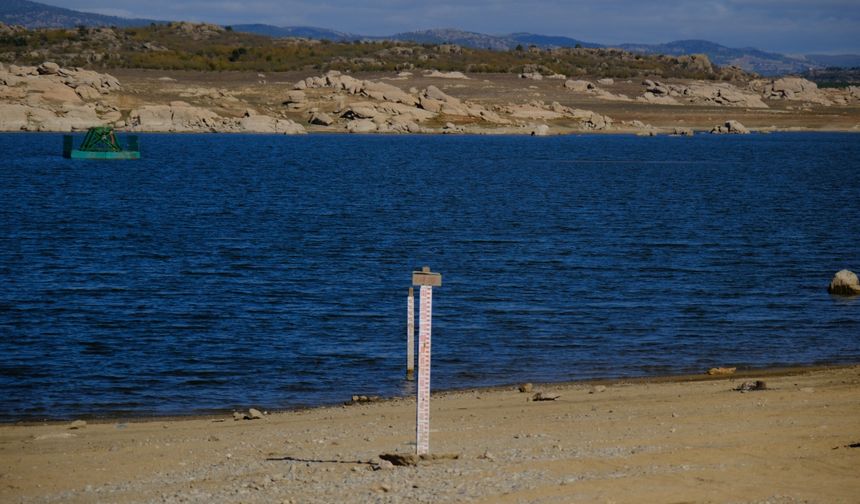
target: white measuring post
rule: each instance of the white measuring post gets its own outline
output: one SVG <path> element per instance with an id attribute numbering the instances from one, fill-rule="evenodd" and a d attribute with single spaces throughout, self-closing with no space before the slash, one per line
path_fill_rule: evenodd
<path id="1" fill-rule="evenodd" d="M 406 379 L 410 381 L 414 380 L 414 355 L 415 351 L 414 338 L 414 292 L 411 286 L 408 291 L 407 304 L 407 358 Z"/>
<path id="2" fill-rule="evenodd" d="M 412 283 L 420 286 L 419 350 L 416 424 L 416 455 L 429 454 L 430 416 L 430 393 L 431 359 L 432 300 L 432 290 L 434 286 L 441 286 L 441 275 L 430 271 L 429 267 L 425 266 L 421 271 L 413 272 Z"/>

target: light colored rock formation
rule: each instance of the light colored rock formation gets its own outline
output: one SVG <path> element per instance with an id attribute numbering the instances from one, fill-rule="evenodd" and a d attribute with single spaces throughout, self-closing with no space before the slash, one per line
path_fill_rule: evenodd
<path id="1" fill-rule="evenodd" d="M 837 295 L 860 295 L 860 281 L 855 273 L 849 270 L 841 270 L 835 274 L 828 288 L 829 293 Z"/>
<path id="2" fill-rule="evenodd" d="M 531 136 L 547 136 L 550 130 L 549 126 L 545 124 L 540 124 L 531 129 Z"/>
<path id="3" fill-rule="evenodd" d="M 114 122 L 105 114 L 100 116 L 95 106 L 91 104 L 64 104 L 55 110 L 27 105 L 17 104 L 0 104 L 0 131 L 55 131 L 66 132 L 74 130 L 83 130 L 95 125 Z M 110 114 L 115 118 L 115 112 Z"/>
<path id="4" fill-rule="evenodd" d="M 458 126 L 451 122 L 447 122 L 441 129 L 442 134 L 451 134 L 464 133 L 465 131 L 464 127 Z"/>
<path id="5" fill-rule="evenodd" d="M 380 82 L 364 81 L 362 86 L 361 93 L 371 98 L 381 101 L 400 103 L 413 106 L 418 104 L 418 100 L 413 96 L 403 91 L 399 88 L 390 84 Z"/>
<path id="6" fill-rule="evenodd" d="M 311 124 L 323 126 L 329 126 L 335 123 L 335 119 L 325 112 L 321 112 L 317 111 L 312 113 L 310 118 L 308 122 Z"/>
<path id="7" fill-rule="evenodd" d="M 636 100 L 644 103 L 670 105 L 680 105 L 686 103 L 721 106 L 727 106 L 749 108 L 769 108 L 758 95 L 743 91 L 729 83 L 718 83 L 706 81 L 697 81 L 687 85 L 666 84 L 658 81 L 645 80 L 643 84 L 647 90 Z"/>
<path id="8" fill-rule="evenodd" d="M 557 102 L 553 102 L 549 107 L 540 102 L 533 101 L 527 104 L 511 104 L 503 108 L 504 112 L 513 118 L 534 121 L 549 121 L 563 119 L 571 119 L 577 121 L 583 130 L 605 130 L 611 127 L 612 119 L 589 110 L 575 109 L 564 106 Z"/>
<path id="9" fill-rule="evenodd" d="M 119 82 L 112 76 L 78 68 L 62 68 L 51 62 L 46 62 L 37 67 L 22 67 L 11 64 L 8 69 L 0 69 L 0 94 L 3 98 L 22 100 L 33 106 L 44 106 L 50 109 L 66 104 L 78 104 L 99 99 L 104 94 L 120 89 Z"/>
<path id="10" fill-rule="evenodd" d="M 561 119 L 565 117 L 565 113 L 549 109 L 541 104 L 533 103 L 528 104 L 511 104 L 505 108 L 505 112 L 513 118 L 534 121 L 549 121 Z"/>
<path id="11" fill-rule="evenodd" d="M 170 105 L 149 105 L 132 110 L 129 115 L 129 128 L 136 131 L 150 131 L 154 132 L 163 131 L 179 132 L 196 131 L 208 131 L 213 130 L 221 124 L 220 119 L 217 115 L 207 109 L 191 106 L 183 102 L 174 102 Z"/>
<path id="12" fill-rule="evenodd" d="M 419 96 L 419 105 L 425 110 L 446 115 L 469 116 L 469 109 L 458 99 L 448 95 L 435 86 L 431 85 L 426 88 Z"/>
<path id="13" fill-rule="evenodd" d="M 368 119 L 356 119 L 348 122 L 346 126 L 346 130 L 350 133 L 369 133 L 377 131 L 378 127 L 376 123 L 372 120 Z"/>
<path id="14" fill-rule="evenodd" d="M 239 131 L 251 133 L 268 133 L 273 134 L 277 133 L 284 134 L 302 134 L 306 132 L 303 126 L 291 120 L 279 119 L 266 115 L 257 114 L 249 110 L 244 117 L 240 118 L 237 125 Z"/>
<path id="15" fill-rule="evenodd" d="M 694 135 L 694 131 L 692 128 L 684 127 L 674 127 L 673 130 L 672 135 L 677 136 L 692 136 Z"/>
<path id="16" fill-rule="evenodd" d="M 56 104 L 73 103 L 73 104 L 82 103 L 81 97 L 76 93 L 74 89 L 59 81 L 58 77 L 52 76 L 47 76 L 43 78 L 33 79 L 29 79 L 25 82 L 24 87 L 31 102 L 38 101 L 42 101 Z"/>
<path id="17" fill-rule="evenodd" d="M 721 125 L 715 126 L 710 132 L 713 134 L 748 134 L 750 133 L 749 129 L 736 120 L 730 120 Z"/>
<path id="18" fill-rule="evenodd" d="M 222 122 L 220 117 L 209 109 L 199 107 L 195 107 L 183 102 L 171 102 L 170 107 L 172 126 L 172 131 L 181 132 L 206 131 L 216 131 L 221 126 Z"/>
<path id="19" fill-rule="evenodd" d="M 592 82 L 585 80 L 566 80 L 564 87 L 574 92 L 587 93 L 599 99 L 610 101 L 632 101 L 628 96 L 621 94 L 615 94 L 599 88 Z M 612 79 L 602 79 L 604 81 L 608 80 L 610 84 L 614 82 Z"/>
<path id="20" fill-rule="evenodd" d="M 597 80 L 598 84 L 606 86 L 610 85 L 614 85 L 614 79 L 610 78 L 602 78 Z"/>
<path id="21" fill-rule="evenodd" d="M 456 79 L 470 79 L 466 75 L 461 72 L 457 71 L 446 72 L 442 72 L 434 70 L 424 75 L 427 77 L 433 78 Z"/>
<path id="22" fill-rule="evenodd" d="M 519 77 L 523 79 L 538 80 L 543 80 L 543 75 L 538 72 L 524 72 L 519 75 Z"/>
<path id="23" fill-rule="evenodd" d="M 25 105 L 15 104 L 0 104 L 0 131 L 18 131 L 26 129 L 29 123 L 29 119 L 31 107 Z"/>
<path id="24" fill-rule="evenodd" d="M 760 92 L 765 99 L 802 101 L 828 106 L 833 105 L 833 102 L 824 91 L 819 89 L 815 83 L 805 79 L 797 77 L 785 77 L 779 79 L 767 81 L 763 80 L 758 80 L 750 82 L 750 88 Z"/>
<path id="25" fill-rule="evenodd" d="M 293 110 L 300 110 L 308 105 L 308 100 L 306 95 L 303 91 L 299 90 L 293 90 L 288 92 L 287 92 L 283 103 L 288 109 Z"/>
<path id="26" fill-rule="evenodd" d="M 564 85 L 565 88 L 576 92 L 587 92 L 591 90 L 596 89 L 595 85 L 589 81 L 583 80 L 567 80 Z"/>
<path id="27" fill-rule="evenodd" d="M 669 105 L 682 105 L 676 99 L 670 96 L 666 95 L 656 94 L 651 91 L 647 91 L 641 96 L 636 98 L 636 102 L 642 102 L 650 104 Z"/>
<path id="28" fill-rule="evenodd" d="M 170 107 L 166 105 L 147 105 L 131 111 L 129 117 L 129 125 L 131 129 L 138 131 L 173 131 L 172 112 Z"/>
<path id="29" fill-rule="evenodd" d="M 60 68 L 56 63 L 52 62 L 45 62 L 37 67 L 37 70 L 40 75 L 55 75 L 59 72 Z"/>

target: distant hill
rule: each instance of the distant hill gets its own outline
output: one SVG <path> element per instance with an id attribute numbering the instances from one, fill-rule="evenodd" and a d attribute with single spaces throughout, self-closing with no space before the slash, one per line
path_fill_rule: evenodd
<path id="1" fill-rule="evenodd" d="M 605 47 L 604 45 L 580 40 L 568 37 L 560 36 L 550 36 L 528 33 L 515 33 L 507 36 L 510 38 L 524 45 L 534 45 L 545 48 L 560 47 L 574 47 L 579 46 L 587 48 L 596 48 Z"/>
<path id="2" fill-rule="evenodd" d="M 813 64 L 823 67 L 856 68 L 860 67 L 860 55 L 853 54 L 827 55 L 809 54 L 804 56 L 804 58 Z"/>
<path id="3" fill-rule="evenodd" d="M 233 31 L 263 35 L 276 38 L 299 37 L 313 39 L 339 41 L 362 39 L 362 36 L 322 28 L 301 26 L 281 27 L 264 24 L 242 24 L 238 25 L 232 25 Z"/>
<path id="4" fill-rule="evenodd" d="M 504 35 L 492 35 L 456 29 L 438 29 L 404 32 L 388 36 L 368 36 L 315 27 L 297 26 L 280 27 L 266 24 L 243 24 L 232 26 L 235 31 L 280 38 L 297 37 L 336 41 L 381 40 L 409 41 L 421 44 L 440 44 L 449 43 L 471 48 L 504 51 L 513 49 L 520 45 L 526 47 L 533 45 L 542 48 L 564 48 L 568 47 L 601 48 L 607 45 L 561 36 L 551 36 L 528 33 L 515 33 Z M 683 40 L 659 44 L 622 44 L 616 47 L 632 52 L 652 55 L 661 54 L 676 56 L 687 54 L 706 54 L 714 64 L 723 66 L 732 65 L 763 75 L 799 74 L 812 70 L 829 67 L 851 68 L 860 66 L 860 55 L 809 55 L 796 57 L 749 48 L 732 48 L 704 40 Z M 87 27 L 106 26 L 129 27 L 143 26 L 162 22 L 146 19 L 132 19 L 81 12 L 47 5 L 27 0 L 0 0 L 0 22 L 11 25 L 22 25 L 28 28 L 68 28 L 82 25 Z"/>
<path id="5" fill-rule="evenodd" d="M 106 26 L 129 27 L 146 25 L 158 21 L 146 19 L 133 19 L 81 12 L 25 0 L 1 0 L 0 5 L 0 22 L 10 25 L 20 25 L 31 29 L 36 28 L 72 28 L 77 26 L 98 27 Z"/>
<path id="6" fill-rule="evenodd" d="M 657 54 L 676 55 L 702 53 L 707 55 L 713 63 L 723 66 L 732 65 L 764 75 L 773 75 L 804 72 L 816 64 L 806 61 L 776 53 L 765 52 L 754 48 L 731 48 L 705 40 L 682 40 L 661 44 L 622 44 L 618 47 L 629 51 L 650 54 Z"/>
<path id="7" fill-rule="evenodd" d="M 500 50 L 508 50 L 514 48 L 517 43 L 503 37 L 480 33 L 448 28 L 449 29 L 435 29 L 398 33 L 390 36 L 382 37 L 377 37 L 391 40 L 408 41 L 424 44 L 456 44 L 467 47 L 483 49 Z"/>

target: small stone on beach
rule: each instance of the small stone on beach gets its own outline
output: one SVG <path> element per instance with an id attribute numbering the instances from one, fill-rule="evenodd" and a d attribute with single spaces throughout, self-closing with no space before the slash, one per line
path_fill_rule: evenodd
<path id="1" fill-rule="evenodd" d="M 532 392 L 533 388 L 533 384 L 531 383 L 523 383 L 525 384 L 521 384 L 518 388 L 519 392 L 524 393 L 528 393 Z"/>
<path id="2" fill-rule="evenodd" d="M 71 430 L 74 430 L 83 428 L 87 426 L 87 422 L 83 420 L 75 420 L 70 424 L 68 428 Z"/>
<path id="3" fill-rule="evenodd" d="M 766 390 L 767 388 L 766 382 L 758 380 L 754 382 L 744 382 L 733 390 L 743 392 L 752 391 L 757 391 Z"/>

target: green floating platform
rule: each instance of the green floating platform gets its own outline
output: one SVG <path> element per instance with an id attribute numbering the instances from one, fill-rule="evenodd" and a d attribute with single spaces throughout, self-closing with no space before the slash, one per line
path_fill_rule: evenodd
<path id="1" fill-rule="evenodd" d="M 64 158 L 81 159 L 118 160 L 135 159 L 140 159 L 140 151 L 137 136 L 128 136 L 126 149 L 120 145 L 112 128 L 106 127 L 94 127 L 89 129 L 80 147 L 75 149 L 73 143 L 73 136 L 64 134 L 63 154 Z"/>

